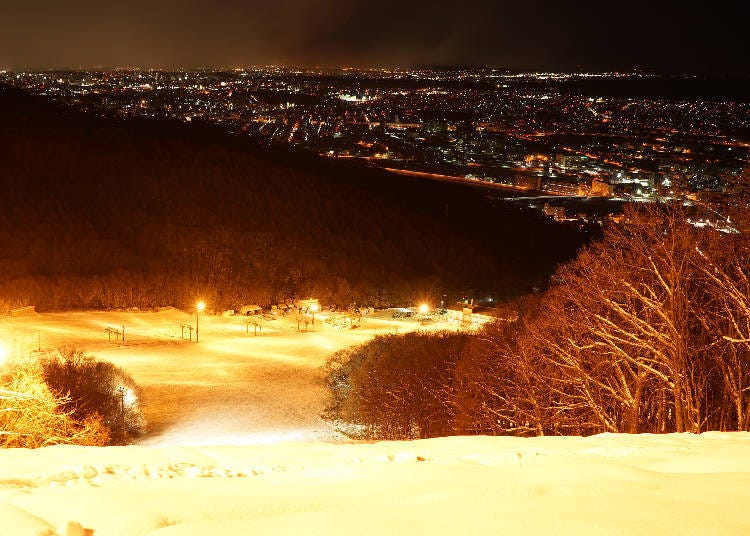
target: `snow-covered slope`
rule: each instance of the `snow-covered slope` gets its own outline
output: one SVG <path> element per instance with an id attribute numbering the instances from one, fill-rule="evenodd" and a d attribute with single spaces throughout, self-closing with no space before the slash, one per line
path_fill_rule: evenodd
<path id="1" fill-rule="evenodd" d="M 143 447 L 93 448 L 58 446 L 38 450 L 0 450 L 0 535 L 11 536 L 46 534 L 73 520 L 100 536 L 180 536 L 282 534 L 722 534 L 750 534 L 750 433 L 710 433 L 701 435 L 633 436 L 605 435 L 588 438 L 512 438 L 460 437 L 408 442 L 388 442 L 368 444 L 294 443 L 232 447 Z"/>
<path id="2" fill-rule="evenodd" d="M 142 441 L 145 445 L 252 444 L 276 442 L 280 440 L 329 440 L 337 436 L 330 426 L 319 417 L 327 402 L 321 367 L 332 353 L 340 349 L 365 342 L 377 335 L 419 329 L 456 329 L 449 322 L 437 322 L 424 326 L 412 319 L 394 320 L 390 311 L 380 311 L 366 318 L 358 330 L 339 329 L 326 322 L 329 313 L 318 314 L 314 329 L 300 333 L 292 317 L 263 322 L 257 337 L 245 317 L 202 316 L 200 320 L 200 344 L 187 340 L 187 332 L 181 329 L 182 324 L 195 325 L 196 316 L 173 309 L 166 309 L 158 312 L 110 312 L 94 311 L 38 314 L 16 318 L 0 318 L 0 342 L 15 358 L 25 358 L 38 352 L 68 346 L 78 348 L 100 359 L 110 361 L 125 369 L 143 389 L 143 406 L 150 432 Z M 110 340 L 104 328 L 125 325 L 126 341 Z"/>
<path id="3" fill-rule="evenodd" d="M 359 330 L 341 331 L 322 321 L 313 332 L 299 334 L 291 321 L 269 321 L 259 337 L 248 334 L 244 318 L 202 317 L 200 344 L 180 339 L 180 323 L 195 321 L 193 316 L 173 310 L 149 313 L 83 312 L 0 319 L 0 339 L 15 357 L 33 356 L 34 350 L 72 345 L 124 367 L 144 389 L 144 408 L 153 429 L 141 446 L 94 448 L 59 446 L 35 450 L 0 450 L 0 536 L 50 535 L 69 536 L 106 536 L 198 536 L 276 534 L 744 534 L 750 532 L 750 434 L 631 436 L 606 435 L 589 438 L 512 438 L 460 437 L 411 442 L 328 443 L 333 431 L 318 417 L 326 402 L 320 367 L 333 351 L 365 341 L 378 334 L 424 328 L 416 322 L 397 322 L 387 312 L 368 320 Z M 108 342 L 103 328 L 124 323 L 128 334 L 126 342 Z"/>

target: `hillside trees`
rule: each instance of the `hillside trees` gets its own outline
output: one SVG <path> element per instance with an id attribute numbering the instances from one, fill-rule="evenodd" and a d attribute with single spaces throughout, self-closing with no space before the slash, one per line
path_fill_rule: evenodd
<path id="1" fill-rule="evenodd" d="M 60 409 L 77 421 L 84 422 L 90 419 L 102 420 L 107 430 L 112 444 L 125 444 L 144 433 L 146 425 L 142 411 L 140 389 L 133 379 L 122 369 L 109 362 L 101 361 L 72 348 L 65 348 L 41 360 L 44 380 L 52 391 L 61 398 Z"/>
<path id="2" fill-rule="evenodd" d="M 750 282 L 748 275 L 750 268 L 750 250 L 746 239 L 737 237 L 720 241 L 720 245 L 713 245 L 707 251 L 720 251 L 721 255 L 713 255 L 701 251 L 694 269 L 700 274 L 705 290 L 705 301 L 701 303 L 698 319 L 705 333 L 710 335 L 705 351 L 708 360 L 713 364 L 721 389 L 715 389 L 717 396 L 721 397 L 720 404 L 723 410 L 713 417 L 716 426 L 722 429 L 750 430 Z"/>
<path id="3" fill-rule="evenodd" d="M 550 396 L 544 407 L 555 416 L 546 423 L 548 433 L 643 432 L 698 432 L 710 429 L 748 429 L 748 401 L 750 397 L 748 307 L 750 261 L 747 236 L 692 227 L 682 206 L 629 209 L 629 225 L 608 228 L 602 241 L 590 246 L 574 261 L 558 269 L 554 284 L 542 301 L 538 314 L 519 331 L 515 357 L 521 364 L 529 354 L 537 361 L 529 385 Z"/>
<path id="4" fill-rule="evenodd" d="M 535 435 L 585 435 L 603 432 L 652 433 L 750 429 L 750 240 L 745 233 L 725 233 L 692 225 L 683 206 L 671 205 L 629 208 L 627 225 L 607 227 L 602 240 L 586 248 L 574 261 L 557 269 L 552 286 L 535 307 L 524 310 L 517 323 L 492 323 L 462 345 L 457 356 L 447 360 L 441 347 L 432 347 L 432 357 L 424 357 L 424 375 L 431 378 L 433 365 L 441 368 L 444 379 L 420 395 L 429 406 L 435 397 L 450 408 L 444 429 L 452 433 Z M 390 390 L 393 384 L 388 375 L 402 376 L 386 367 L 368 370 L 369 389 Z M 367 422 L 376 422 L 384 413 L 369 413 Z M 392 351 L 373 346 L 364 353 Z M 362 372 L 358 365 L 353 365 L 350 378 Z M 352 389 L 347 394 L 357 399 L 361 392 Z M 348 403 L 357 413 L 357 400 Z"/>
<path id="5" fill-rule="evenodd" d="M 326 415 L 331 419 L 338 421 L 348 433 L 359 438 L 412 439 L 447 435 L 453 432 L 453 400 L 455 393 L 452 371 L 468 339 L 468 335 L 443 332 L 434 334 L 410 333 L 402 336 L 394 335 L 379 336 L 368 344 L 336 353 L 327 365 L 327 384 L 334 397 Z"/>
<path id="6" fill-rule="evenodd" d="M 556 274 L 557 283 L 545 300 L 537 320 L 529 326 L 525 334 L 533 350 L 552 365 L 551 387 L 558 395 L 555 403 L 566 420 L 569 415 L 585 431 L 660 431 L 668 427 L 678 431 L 700 431 L 701 424 L 700 390 L 702 386 L 704 368 L 697 362 L 703 342 L 700 327 L 696 321 L 695 308 L 699 305 L 701 289 L 693 269 L 705 233 L 684 222 L 685 214 L 678 210 L 659 212 L 651 210 L 630 213 L 630 225 L 609 228 L 603 241 L 591 247 Z"/>
<path id="7" fill-rule="evenodd" d="M 524 436 L 545 435 L 551 430 L 554 417 L 550 400 L 550 392 L 542 380 L 544 363 L 520 344 L 521 325 L 517 323 L 495 322 L 486 326 L 476 335 L 471 337 L 454 370 L 456 396 L 451 402 L 454 418 L 454 433 L 464 434 L 513 435 Z"/>
<path id="8" fill-rule="evenodd" d="M 698 432 L 710 429 L 747 429 L 747 396 L 750 389 L 747 318 L 748 239 L 742 234 L 723 234 L 692 226 L 681 206 L 630 209 L 628 225 L 608 228 L 602 241 L 591 246 L 555 274 L 555 284 L 546 295 L 535 318 L 525 324 L 517 343 L 520 350 L 542 361 L 531 383 L 553 395 L 549 409 L 555 413 L 550 433 L 641 432 Z"/>

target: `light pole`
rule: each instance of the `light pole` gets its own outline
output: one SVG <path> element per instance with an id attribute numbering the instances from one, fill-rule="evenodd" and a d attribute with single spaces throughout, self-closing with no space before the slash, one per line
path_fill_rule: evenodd
<path id="1" fill-rule="evenodd" d="M 205 302 L 201 301 L 200 301 L 196 303 L 196 343 L 198 343 L 199 339 L 199 316 L 201 312 L 205 309 Z"/>
<path id="2" fill-rule="evenodd" d="M 121 385 L 116 388 L 116 392 L 117 392 L 120 398 L 120 422 L 121 428 L 120 432 L 124 438 L 125 422 L 125 402 L 126 388 Z"/>
<path id="3" fill-rule="evenodd" d="M 428 312 L 430 311 L 430 307 L 427 303 L 423 303 L 419 305 L 418 310 L 420 314 L 419 317 L 421 324 L 423 325 L 427 324 L 430 320 L 428 316 Z"/>
<path id="4" fill-rule="evenodd" d="M 310 309 L 312 313 L 312 328 L 314 331 L 315 327 L 315 314 L 318 310 L 319 308 L 317 304 L 312 304 L 310 308 Z"/>

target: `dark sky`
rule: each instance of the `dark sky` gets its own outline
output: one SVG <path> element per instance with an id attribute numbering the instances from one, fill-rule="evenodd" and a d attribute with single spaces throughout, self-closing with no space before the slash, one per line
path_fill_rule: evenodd
<path id="1" fill-rule="evenodd" d="M 703 2 L 698 10 L 686 2 L 607 1 L 473 0 L 435 1 L 351 0 L 0 0 L 0 68 L 13 69 L 107 66 L 178 67 L 264 65 L 268 64 L 338 66 L 488 65 L 497 67 L 570 70 L 578 66 L 586 70 L 626 69 L 635 66 L 669 72 L 681 71 L 750 74 L 746 18 L 735 5 L 722 1 Z"/>

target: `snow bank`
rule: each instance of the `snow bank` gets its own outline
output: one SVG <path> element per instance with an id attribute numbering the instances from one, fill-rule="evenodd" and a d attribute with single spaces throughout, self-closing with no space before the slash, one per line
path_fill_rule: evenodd
<path id="1" fill-rule="evenodd" d="M 485 532 L 511 534 L 736 534 L 750 533 L 750 520 L 743 509 L 750 499 L 750 433 L 709 433 L 701 435 L 631 436 L 607 434 L 588 438 L 514 438 L 458 437 L 408 442 L 354 443 L 284 443 L 272 445 L 201 447 L 125 447 L 95 448 L 60 446 L 36 450 L 8 450 L 0 452 L 0 533 L 4 536 L 44 535 L 69 522 L 78 522 L 96 536 L 172 536 L 273 534 L 464 534 Z"/>

